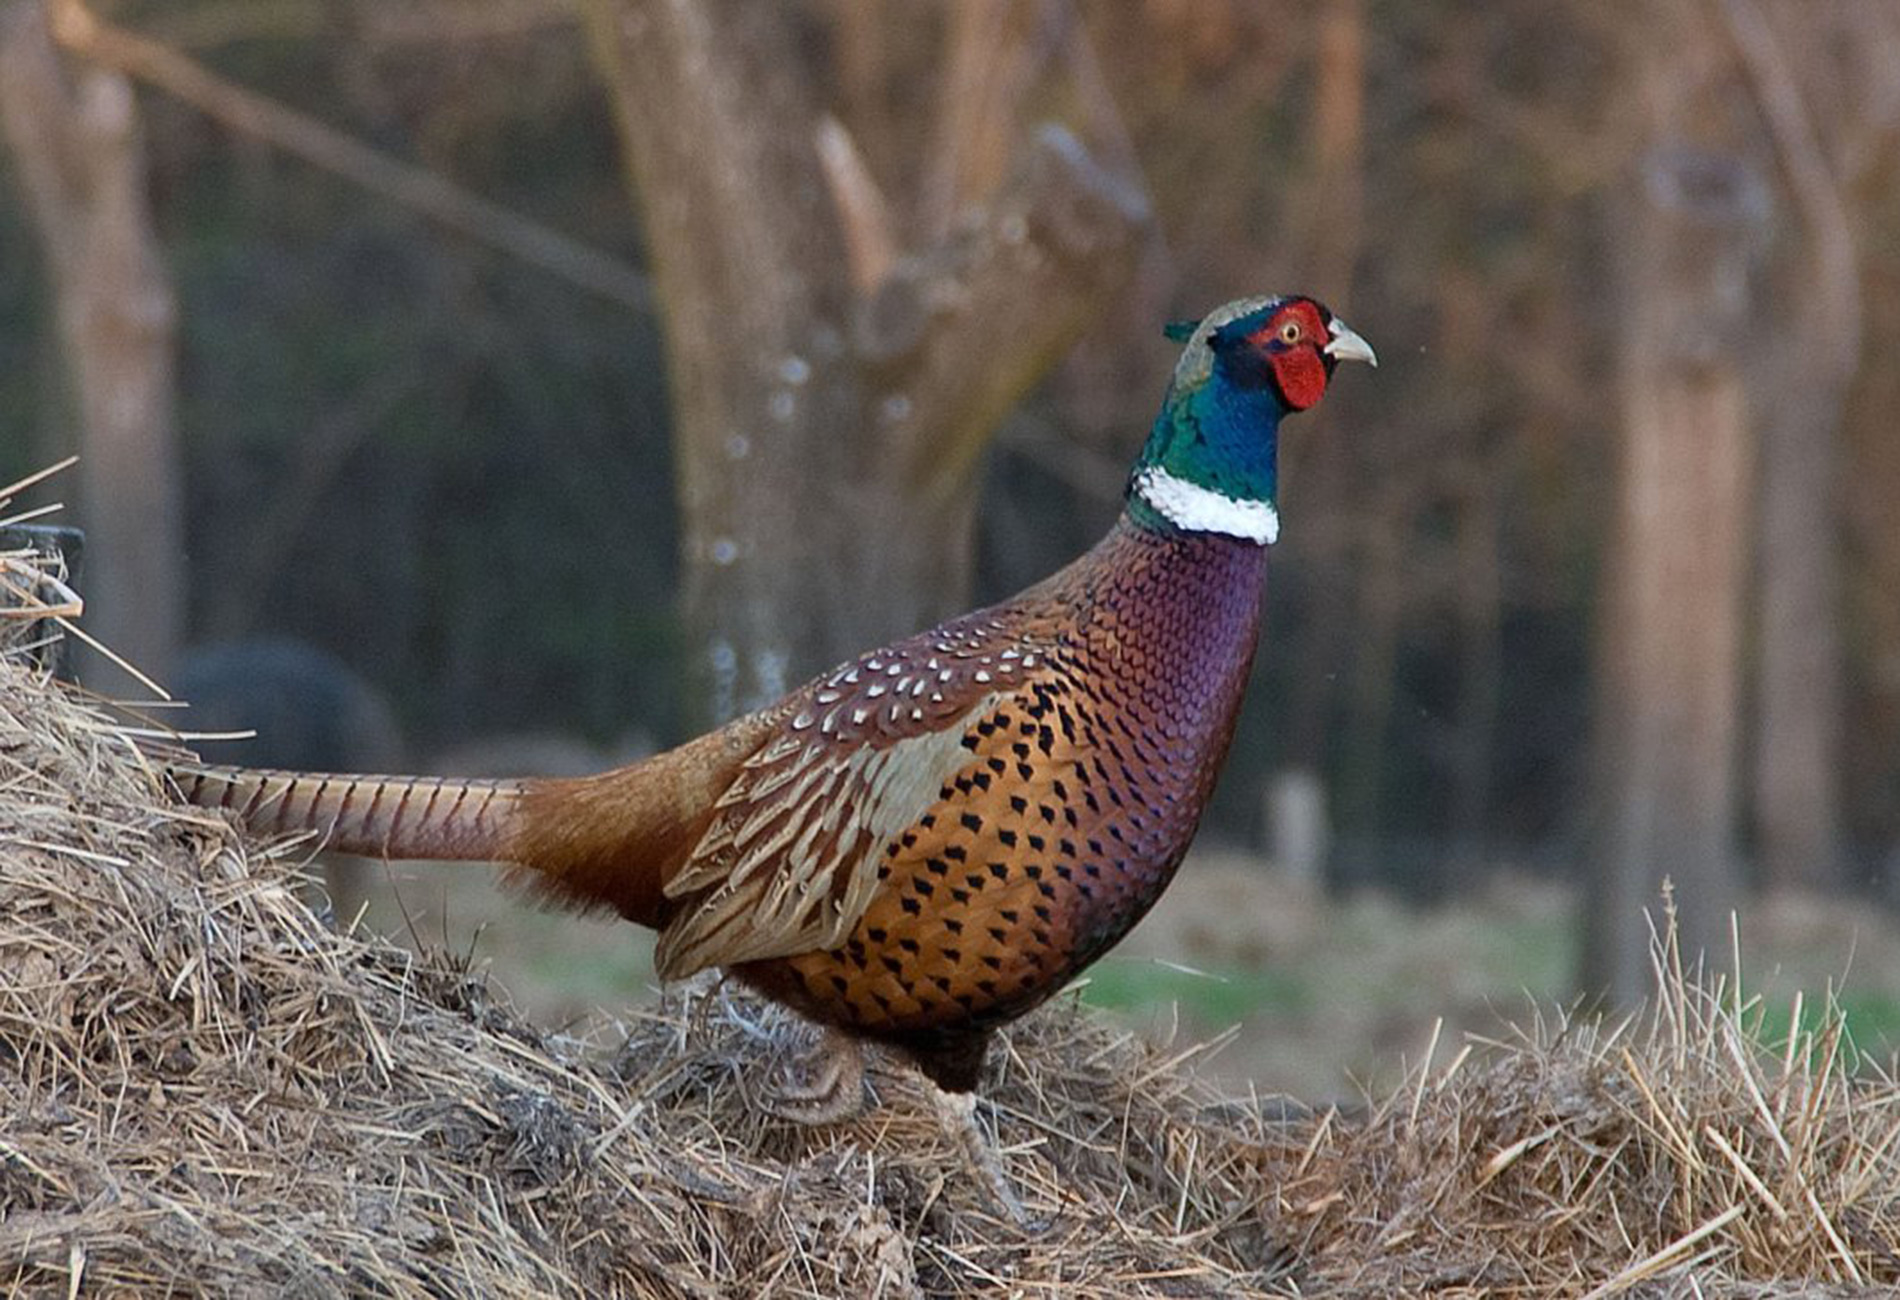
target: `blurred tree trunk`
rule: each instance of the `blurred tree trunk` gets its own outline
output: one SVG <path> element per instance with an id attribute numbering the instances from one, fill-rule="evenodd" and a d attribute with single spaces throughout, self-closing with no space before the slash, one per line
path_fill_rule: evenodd
<path id="1" fill-rule="evenodd" d="M 1448 837 L 1461 863 L 1483 864 L 1489 860 L 1487 838 L 1490 821 L 1490 792 L 1503 674 L 1501 627 L 1503 577 L 1498 502 L 1489 482 L 1476 473 L 1461 486 L 1455 583 L 1459 613 L 1459 695 Z"/>
<path id="2" fill-rule="evenodd" d="M 763 0 L 589 0 L 584 9 L 620 129 L 666 326 L 683 528 L 684 618 L 706 722 L 767 702 L 810 671 L 948 613 L 968 596 L 977 465 L 992 428 L 1129 275 L 1148 216 L 1137 178 L 1100 167 L 1074 138 L 1053 126 L 1026 133 L 1018 120 L 1038 37 L 1081 38 L 1058 4 L 971 8 L 954 27 L 934 171 L 923 187 L 923 249 L 905 253 L 891 208 L 846 129 L 825 112 L 796 15 Z"/>
<path id="3" fill-rule="evenodd" d="M 175 300 L 151 227 L 136 101 L 130 83 L 119 74 L 83 66 L 69 79 L 49 37 L 48 10 L 35 0 L 18 0 L 0 14 L 0 116 L 43 242 L 78 423 L 80 520 L 87 529 L 86 628 L 148 675 L 165 675 L 177 650 L 183 622 L 182 515 L 174 410 Z"/>
<path id="4" fill-rule="evenodd" d="M 1740 347 L 1750 310 L 1750 258 L 1765 236 L 1767 204 L 1759 179 L 1733 158 L 1666 144 L 1646 156 L 1621 229 L 1625 293 L 1620 336 L 1623 420 L 1614 538 L 1606 579 L 1597 690 L 1599 794 L 1604 810 L 1595 889 L 1587 895 L 1583 985 L 1621 1007 L 1636 1004 L 1651 986 L 1644 908 L 1655 908 L 1663 880 L 1673 880 L 1684 956 L 1720 952 L 1735 894 L 1732 830 L 1737 806 L 1745 580 L 1749 569 L 1750 440 Z"/>
<path id="5" fill-rule="evenodd" d="M 1366 61 L 1364 0 L 1331 0 L 1313 12 L 1315 51 L 1314 82 L 1307 130 L 1308 170 L 1301 183 L 1308 197 L 1300 208 L 1306 219 L 1302 257 L 1304 283 L 1335 310 L 1350 320 L 1352 279 L 1361 249 Z M 1357 644 L 1344 717 L 1346 761 L 1335 804 L 1341 822 L 1360 840 L 1376 835 L 1380 815 L 1382 750 L 1387 736 L 1400 597 L 1392 589 L 1403 582 L 1395 540 L 1376 525 L 1349 529 L 1363 574 L 1362 615 L 1375 629 Z M 1326 770 L 1328 738 L 1341 692 L 1327 685 L 1337 680 L 1355 616 L 1351 599 L 1329 593 L 1316 601 L 1299 642 L 1300 679 L 1314 684 L 1291 701 L 1286 750 L 1289 766 L 1317 772 Z M 1354 470 L 1360 451 L 1354 439 L 1330 437 L 1309 441 L 1286 457 L 1290 498 L 1297 493 L 1309 522 L 1337 516 L 1366 517 L 1349 505 L 1366 479 Z M 1333 556 L 1315 555 L 1307 564 L 1341 568 L 1345 545 L 1333 544 Z"/>
<path id="6" fill-rule="evenodd" d="M 1753 0 L 1723 0 L 1723 11 L 1769 131 L 1799 225 L 1796 286 L 1764 346 L 1765 360 L 1756 377 L 1761 408 L 1759 651 L 1755 682 L 1754 811 L 1763 881 L 1771 889 L 1838 884 L 1841 872 L 1840 760 L 1843 657 L 1839 551 L 1842 509 L 1838 475 L 1838 444 L 1848 391 L 1860 361 L 1862 318 L 1856 241 L 1844 196 L 1785 50 Z M 1833 58 L 1804 70 L 1814 80 L 1832 76 Z M 1810 16 L 1804 5 L 1796 23 Z"/>
<path id="7" fill-rule="evenodd" d="M 1328 0 L 1317 13 L 1317 46 L 1310 143 L 1312 154 L 1311 193 L 1316 197 L 1306 207 L 1312 225 L 1308 235 L 1313 291 L 1343 314 L 1349 313 L 1353 273 L 1360 253 L 1362 208 L 1366 63 L 1364 0 Z"/>
<path id="8" fill-rule="evenodd" d="M 1354 847 L 1353 862 L 1338 861 L 1333 866 L 1351 879 L 1365 879 L 1367 864 L 1377 861 L 1385 848 L 1381 835 L 1385 798 L 1386 761 L 1397 688 L 1401 635 L 1408 604 L 1407 542 L 1411 531 L 1414 496 L 1406 484 L 1395 483 L 1376 500 L 1363 501 L 1357 514 L 1362 528 L 1354 550 L 1359 569 L 1346 697 L 1349 706 L 1343 719 L 1342 759 L 1336 802 L 1342 834 L 1335 843 L 1339 848 Z M 1329 681 L 1338 672 L 1318 668 L 1310 681 Z M 1340 465 L 1339 452 L 1327 452 L 1327 460 Z"/>

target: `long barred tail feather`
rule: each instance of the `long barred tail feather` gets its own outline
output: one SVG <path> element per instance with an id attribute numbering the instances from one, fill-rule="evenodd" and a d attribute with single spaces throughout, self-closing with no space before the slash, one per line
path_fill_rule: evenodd
<path id="1" fill-rule="evenodd" d="M 507 860 L 514 854 L 525 782 L 406 776 L 334 775 L 170 762 L 163 769 L 183 799 L 195 805 L 231 811 L 248 829 L 264 835 L 316 831 L 326 848 L 341 852 L 396 859 Z"/>

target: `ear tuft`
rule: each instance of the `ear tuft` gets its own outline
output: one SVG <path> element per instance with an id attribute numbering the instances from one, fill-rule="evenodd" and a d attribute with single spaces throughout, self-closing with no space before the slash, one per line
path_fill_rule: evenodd
<path id="1" fill-rule="evenodd" d="M 1164 335 L 1168 340 L 1178 343 L 1184 343 L 1188 341 L 1201 323 L 1199 319 L 1173 321 L 1165 324 L 1163 330 Z"/>

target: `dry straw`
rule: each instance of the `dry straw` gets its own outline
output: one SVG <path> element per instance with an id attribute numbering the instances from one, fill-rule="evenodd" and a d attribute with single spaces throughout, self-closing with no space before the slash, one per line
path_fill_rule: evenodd
<path id="1" fill-rule="evenodd" d="M 65 614 L 42 558 L 0 554 L 9 652 L 0 668 L 0 1293 L 59 1295 L 679 1296 L 1137 1295 L 1888 1295 L 1900 1277 L 1900 1090 L 1857 1075 L 1833 1010 L 1776 1052 L 1758 1045 L 1752 1009 L 1661 962 L 1656 1013 L 1618 1029 L 1562 1020 L 1418 1069 L 1407 1087 L 1356 1117 L 1215 1095 L 1193 1075 L 1198 1049 L 1172 1053 L 1137 1043 L 1065 1001 L 1012 1031 L 985 1092 L 1010 1174 L 1048 1229 L 1029 1235 L 999 1220 L 906 1075 L 874 1071 L 880 1104 L 858 1123 L 811 1131 L 762 1117 L 745 1100 L 800 1029 L 738 991 L 700 983 L 581 1039 L 537 1030 L 465 969 L 326 928 L 299 897 L 296 853 L 250 843 L 215 817 L 170 805 L 115 713 L 51 682 L 19 651 Z"/>

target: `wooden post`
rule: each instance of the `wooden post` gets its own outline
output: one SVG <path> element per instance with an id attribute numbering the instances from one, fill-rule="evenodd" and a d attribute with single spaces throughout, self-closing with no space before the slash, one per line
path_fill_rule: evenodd
<path id="1" fill-rule="evenodd" d="M 49 559 L 48 569 L 72 594 L 80 591 L 84 535 L 78 528 L 50 525 L 13 524 L 0 527 L 0 552 L 30 551 Z M 69 639 L 47 628 L 29 652 L 33 663 L 57 676 L 71 680 L 73 672 Z M 65 598 L 65 594 L 56 590 L 27 593 L 34 602 L 57 607 Z M 11 593 L 0 593 L 3 598 Z"/>
<path id="2" fill-rule="evenodd" d="M 1302 886 L 1318 890 L 1322 883 L 1331 849 L 1332 830 L 1327 807 L 1325 786 L 1319 774 L 1311 768 L 1289 767 L 1273 774 L 1264 789 L 1263 807 L 1268 857 L 1274 868 L 1287 879 Z"/>

